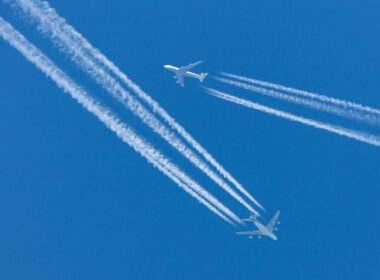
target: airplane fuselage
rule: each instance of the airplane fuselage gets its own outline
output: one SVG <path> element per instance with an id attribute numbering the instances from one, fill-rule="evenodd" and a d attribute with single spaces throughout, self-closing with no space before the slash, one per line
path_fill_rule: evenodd
<path id="1" fill-rule="evenodd" d="M 265 226 L 259 222 L 258 221 L 254 221 L 255 226 L 257 227 L 261 234 L 269 237 L 274 240 L 277 240 L 277 237 L 272 233 L 274 232 L 269 231 L 266 226 Z"/>
<path id="2" fill-rule="evenodd" d="M 188 71 L 187 71 L 182 74 L 185 76 L 190 77 L 198 79 L 200 79 L 201 75 Z M 164 65 L 164 68 L 172 72 L 177 73 L 179 73 L 177 72 L 181 70 L 177 67 L 170 65 Z"/>

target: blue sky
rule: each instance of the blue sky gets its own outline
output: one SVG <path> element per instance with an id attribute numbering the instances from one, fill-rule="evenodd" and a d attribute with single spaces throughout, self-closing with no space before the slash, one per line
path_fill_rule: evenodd
<path id="1" fill-rule="evenodd" d="M 235 230 L 185 193 L 121 141 L 4 41 L 0 42 L 2 95 L 0 106 L 0 175 L 1 181 L 0 210 L 0 278 L 8 279 L 238 279 L 379 279 L 380 232 L 379 148 L 224 102 L 205 94 L 195 80 L 185 80 L 186 88 L 180 88 L 163 68 L 164 64 L 184 65 L 199 59 L 206 61 L 196 69 L 213 74 L 224 71 L 306 89 L 380 108 L 378 82 L 380 40 L 378 36 L 380 5 L 378 1 L 315 1 L 141 1 L 68 1 L 49 1 L 53 7 L 132 79 L 156 100 L 180 123 L 268 209 L 267 219 L 278 209 L 282 210 L 278 241 L 249 239 L 234 235 Z M 248 214 L 244 209 L 120 106 L 62 55 L 25 20 L 1 1 L 0 15 L 12 24 L 74 78 L 111 106 L 140 133 L 167 154 L 193 177 L 242 217 Z M 379 134 L 379 129 L 254 95 L 206 78 L 205 85 L 246 97 L 264 104 L 338 124 Z"/>

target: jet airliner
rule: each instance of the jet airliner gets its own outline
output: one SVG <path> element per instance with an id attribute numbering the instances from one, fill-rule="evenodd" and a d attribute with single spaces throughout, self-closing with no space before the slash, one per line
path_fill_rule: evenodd
<path id="1" fill-rule="evenodd" d="M 164 65 L 164 68 L 175 73 L 176 74 L 172 77 L 177 80 L 176 82 L 182 86 L 183 88 L 184 86 L 184 77 L 190 77 L 194 78 L 199 79 L 200 82 L 204 82 L 203 81 L 208 74 L 209 73 L 205 73 L 197 74 L 189 71 L 189 70 L 203 62 L 204 61 L 197 61 L 197 62 L 189 64 L 190 65 L 180 67 L 180 68 L 174 66 L 168 65 Z"/>
<path id="2" fill-rule="evenodd" d="M 254 215 L 252 215 L 248 218 L 243 220 L 250 221 L 254 223 L 258 230 L 253 231 L 237 232 L 237 234 L 244 235 L 248 235 L 249 238 L 252 239 L 253 235 L 257 235 L 259 239 L 263 236 L 267 236 L 274 240 L 277 240 L 277 236 L 272 232 L 278 229 L 274 226 L 279 223 L 281 222 L 277 221 L 280 213 L 280 211 L 277 211 L 276 213 L 270 221 L 266 226 L 264 225 L 255 218 L 258 218 Z"/>

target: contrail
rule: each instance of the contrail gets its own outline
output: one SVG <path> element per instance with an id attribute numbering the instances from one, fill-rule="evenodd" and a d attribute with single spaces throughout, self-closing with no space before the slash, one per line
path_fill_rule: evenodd
<path id="1" fill-rule="evenodd" d="M 48 36 L 60 47 L 61 51 L 65 52 L 71 56 L 71 59 L 92 76 L 96 80 L 108 91 L 114 94 L 116 98 L 123 102 L 148 125 L 159 134 L 227 192 L 252 212 L 259 214 L 249 204 L 234 191 L 202 161 L 176 137 L 158 120 L 125 90 L 124 90 L 120 84 L 107 73 L 100 68 L 105 67 L 107 71 L 111 72 L 123 82 L 151 107 L 153 111 L 166 121 L 172 129 L 176 131 L 218 171 L 221 175 L 232 183 L 239 191 L 245 195 L 260 208 L 264 209 L 262 205 L 248 193 L 240 183 L 235 179 L 180 125 L 155 101 L 135 84 L 98 50 L 91 45 L 88 41 L 52 9 L 47 2 L 43 2 L 36 0 L 15 0 L 19 7 L 27 14 L 39 22 L 39 28 L 42 33 Z"/>
<path id="2" fill-rule="evenodd" d="M 351 130 L 337 126 L 326 123 L 321 122 L 295 115 L 282 111 L 265 106 L 243 99 L 209 88 L 204 87 L 210 95 L 217 97 L 224 100 L 228 101 L 256 110 L 270 114 L 292 121 L 297 122 L 314 127 L 320 129 L 335 133 L 339 135 L 344 136 L 369 144 L 380 147 L 380 140 L 377 136 L 353 130 Z"/>
<path id="3" fill-rule="evenodd" d="M 310 108 L 334 114 L 339 116 L 364 122 L 375 125 L 380 125 L 380 116 L 378 116 L 360 111 L 345 108 L 341 106 L 332 105 L 328 104 L 308 98 L 299 97 L 264 88 L 228 79 L 217 77 L 212 77 L 221 82 L 245 89 L 262 94 L 268 96 L 287 101 L 295 104 L 299 104 Z"/>
<path id="4" fill-rule="evenodd" d="M 299 95 L 313 99 L 316 99 L 321 101 L 330 103 L 347 108 L 349 108 L 374 114 L 380 114 L 380 110 L 378 109 L 352 102 L 335 98 L 329 97 L 325 95 L 320 94 L 306 91 L 293 88 L 281 85 L 263 81 L 232 74 L 223 72 L 221 74 L 226 76 L 248 82 L 266 87 L 284 91 L 298 95 Z"/>
<path id="5" fill-rule="evenodd" d="M 243 205 L 250 211 L 259 215 L 259 213 L 253 208 L 214 172 L 179 139 L 164 125 L 115 80 L 106 72 L 97 65 L 89 56 L 87 52 L 100 52 L 95 49 L 61 17 L 45 2 L 29 0 L 16 0 L 22 10 L 27 14 L 36 18 L 39 22 L 39 28 L 42 33 L 49 36 L 55 44 L 59 46 L 60 50 L 70 55 L 72 60 L 109 92 L 142 120 L 146 124 L 188 159 L 228 193 Z M 152 99 L 132 82 L 132 88 L 137 94 L 141 94 L 147 98 Z M 240 190 L 244 193 L 261 208 L 263 208 L 248 192 L 244 190 L 239 183 Z M 154 112 L 161 107 L 156 103 L 158 108 L 153 108 Z M 172 120 L 179 128 L 180 126 L 173 119 Z"/>
<path id="6" fill-rule="evenodd" d="M 0 16 L 0 36 L 12 46 L 18 50 L 26 59 L 32 63 L 48 77 L 52 79 L 57 85 L 67 93 L 87 110 L 98 118 L 109 129 L 116 133 L 119 138 L 130 146 L 150 163 L 175 182 L 175 183 L 224 220 L 233 224 L 230 218 L 236 222 L 242 224 L 241 220 L 230 210 L 190 178 L 168 159 L 148 143 L 114 115 L 110 111 L 88 95 L 86 91 L 75 83 L 69 77 L 38 49 L 33 45 L 21 34 L 17 31 L 7 22 Z M 227 219 L 226 215 L 230 216 Z"/>

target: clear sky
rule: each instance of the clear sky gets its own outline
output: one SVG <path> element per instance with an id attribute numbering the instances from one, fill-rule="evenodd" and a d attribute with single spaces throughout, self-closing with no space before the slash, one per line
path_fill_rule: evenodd
<path id="1" fill-rule="evenodd" d="M 155 169 L 48 79 L 4 41 L 0 41 L 1 62 L 0 67 L 1 94 L 0 111 L 0 279 L 318 279 L 379 279 L 380 255 L 380 168 L 380 148 L 284 120 L 219 100 L 204 93 L 196 80 L 185 79 L 185 89 L 178 86 L 162 65 L 185 65 L 200 59 L 205 60 L 196 70 L 214 75 L 224 71 L 313 91 L 379 108 L 380 38 L 380 1 L 197 1 L 51 0 L 51 5 L 134 81 L 156 100 L 208 150 L 269 211 L 263 216 L 267 221 L 277 209 L 281 210 L 278 241 L 250 239 L 235 234 L 236 229 L 218 218 Z M 241 217 L 248 215 L 247 211 L 143 125 L 78 69 L 29 23 L 1 0 L 0 15 L 39 47 L 78 82 L 107 103 L 141 134 L 168 155 L 181 167 Z M 260 103 L 325 121 L 379 134 L 378 128 L 311 111 L 230 87 L 207 77 L 204 84 Z"/>

